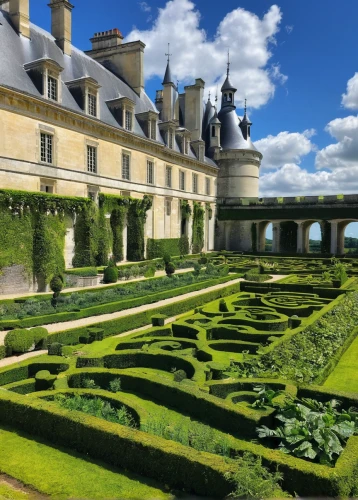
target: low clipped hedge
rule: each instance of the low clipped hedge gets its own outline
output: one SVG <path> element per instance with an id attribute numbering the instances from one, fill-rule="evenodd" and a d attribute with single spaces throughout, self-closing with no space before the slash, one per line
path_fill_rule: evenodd
<path id="1" fill-rule="evenodd" d="M 117 319 L 96 323 L 87 327 L 80 327 L 71 329 L 49 335 L 49 342 L 58 342 L 64 345 L 78 344 L 80 337 L 89 337 L 88 330 L 91 326 L 104 329 L 104 337 L 112 336 L 147 325 L 151 323 L 151 317 L 156 314 L 163 314 L 169 317 L 178 315 L 217 299 L 221 297 L 227 296 L 240 291 L 240 283 L 229 284 L 224 288 L 202 293 L 180 301 L 143 312 L 122 317 Z M 229 282 L 228 278 L 220 278 L 221 283 Z M 148 297 L 145 303 L 148 303 Z"/>
<path id="2" fill-rule="evenodd" d="M 0 360 L 6 357 L 6 347 L 4 345 L 0 345 Z"/>
<path id="3" fill-rule="evenodd" d="M 109 422 L 75 411 L 71 411 L 58 407 L 44 400 L 27 398 L 15 393 L 0 391 L 0 422 L 47 440 L 57 445 L 66 446 L 115 466 L 153 478 L 172 487 L 192 492 L 198 495 L 222 497 L 228 495 L 232 489 L 232 485 L 225 475 L 235 470 L 234 462 L 207 453 L 201 452 L 171 441 L 120 425 Z"/>
<path id="4" fill-rule="evenodd" d="M 234 275 L 218 278 L 214 278 L 184 286 L 185 287 L 175 288 L 161 292 L 152 293 L 148 293 L 144 296 L 128 299 L 123 299 L 119 301 L 81 309 L 80 311 L 55 313 L 43 316 L 38 316 L 21 320 L 0 320 L 0 328 L 6 329 L 17 328 L 26 328 L 44 324 L 51 324 L 61 322 L 72 321 L 92 316 L 107 314 L 139 306 L 145 305 L 169 298 L 196 291 L 199 291 L 205 288 L 232 281 L 238 277 Z"/>
<path id="5" fill-rule="evenodd" d="M 149 375 L 129 374 L 124 371 L 114 369 L 110 371 L 102 368 L 93 368 L 74 373 L 68 376 L 69 387 L 78 388 L 82 387 L 83 381 L 89 378 L 102 388 L 107 388 L 112 380 L 120 377 L 122 390 L 131 392 L 152 399 L 172 408 L 176 408 L 182 413 L 187 413 L 205 423 L 223 431 L 245 438 L 257 438 L 256 427 L 261 424 L 270 425 L 274 422 L 271 416 L 272 410 L 264 417 L 254 409 L 234 406 L 202 391 L 193 383 L 188 384 L 184 381 L 179 383 L 165 379 L 159 381 L 157 377 Z"/>
<path id="6" fill-rule="evenodd" d="M 6 367 L 0 370 L 0 386 L 2 386 L 35 377 L 36 373 L 41 370 L 48 370 L 52 374 L 57 374 L 65 371 L 69 369 L 69 364 L 65 363 L 62 358 L 58 358 L 51 361 L 49 360 L 45 362 L 35 362 L 34 360 L 30 359 L 25 362 L 20 366 L 10 368 Z"/>

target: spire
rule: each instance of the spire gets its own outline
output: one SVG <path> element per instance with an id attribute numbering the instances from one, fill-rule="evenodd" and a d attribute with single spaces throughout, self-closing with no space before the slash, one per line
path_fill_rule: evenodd
<path id="1" fill-rule="evenodd" d="M 227 77 L 229 77 L 230 67 L 230 58 L 229 47 L 228 49 L 228 55 L 227 70 Z"/>
<path id="2" fill-rule="evenodd" d="M 165 75 L 163 80 L 162 85 L 169 84 L 169 83 L 174 84 L 173 79 L 171 72 L 170 65 L 170 56 L 173 54 L 170 54 L 170 43 L 168 43 L 168 53 L 164 54 L 167 56 L 167 65 Z"/>
<path id="3" fill-rule="evenodd" d="M 252 123 L 249 118 L 247 114 L 247 100 L 245 97 L 244 114 L 242 121 L 241 119 L 240 125 L 239 125 L 242 132 L 242 134 L 245 140 L 247 140 L 250 138 L 251 128 Z"/>

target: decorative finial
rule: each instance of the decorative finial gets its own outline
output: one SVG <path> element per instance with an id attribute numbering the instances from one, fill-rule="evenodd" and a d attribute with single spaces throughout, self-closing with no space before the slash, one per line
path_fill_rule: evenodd
<path id="1" fill-rule="evenodd" d="M 244 108 L 245 114 L 246 116 L 247 110 L 247 100 L 245 97 L 245 104 Z"/>
<path id="2" fill-rule="evenodd" d="M 230 57 L 229 48 L 228 50 L 228 55 L 227 70 L 227 76 L 229 76 L 230 68 Z"/>
<path id="3" fill-rule="evenodd" d="M 215 101 L 217 104 L 218 98 L 218 85 L 216 88 L 216 92 Z"/>
<path id="4" fill-rule="evenodd" d="M 209 89 L 208 100 L 210 101 L 211 96 L 211 92 Z"/>
<path id="5" fill-rule="evenodd" d="M 170 54 L 170 43 L 168 43 L 168 53 L 165 54 L 166 57 L 167 55 L 167 61 L 169 64 L 170 60 L 170 56 L 173 54 Z"/>

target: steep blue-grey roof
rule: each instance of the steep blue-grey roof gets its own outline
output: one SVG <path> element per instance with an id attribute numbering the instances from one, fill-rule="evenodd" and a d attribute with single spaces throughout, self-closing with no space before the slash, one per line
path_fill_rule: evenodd
<path id="1" fill-rule="evenodd" d="M 32 95 L 36 97 L 42 97 L 30 77 L 24 69 L 24 64 L 45 58 L 49 58 L 57 62 L 63 69 L 61 74 L 62 88 L 62 101 L 61 105 L 78 113 L 84 113 L 75 100 L 65 83 L 86 76 L 94 78 L 101 87 L 99 91 L 99 100 L 100 120 L 109 125 L 121 128 L 106 105 L 106 101 L 121 97 L 127 97 L 135 101 L 135 114 L 151 110 L 158 112 L 155 106 L 143 90 L 140 96 L 129 87 L 125 82 L 78 49 L 72 46 L 72 53 L 71 57 L 64 55 L 61 49 L 56 45 L 54 37 L 44 30 L 30 23 L 30 29 L 31 39 L 19 36 L 14 30 L 9 22 L 7 13 L 0 10 L 0 84 Z M 145 135 L 137 120 L 134 120 L 134 133 L 144 137 Z M 157 134 L 157 141 L 163 143 L 162 139 L 158 129 Z"/>
<path id="2" fill-rule="evenodd" d="M 221 146 L 223 150 L 234 149 L 240 149 L 257 151 L 250 138 L 247 140 L 245 140 L 239 127 L 239 119 L 234 108 L 233 110 L 232 107 L 223 107 L 219 112 L 218 117 L 222 125 L 221 128 L 221 132 L 220 136 L 221 140 Z"/>
<path id="3" fill-rule="evenodd" d="M 166 70 L 162 84 L 163 85 L 170 83 L 174 83 L 173 80 L 172 74 L 171 72 L 169 60 L 167 64 Z"/>

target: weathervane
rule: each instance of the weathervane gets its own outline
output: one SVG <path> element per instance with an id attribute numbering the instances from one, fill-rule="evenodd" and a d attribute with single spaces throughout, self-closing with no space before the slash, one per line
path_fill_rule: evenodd
<path id="1" fill-rule="evenodd" d="M 229 48 L 228 50 L 228 55 L 227 70 L 227 76 L 229 76 L 230 66 L 230 57 Z"/>
<path id="2" fill-rule="evenodd" d="M 245 116 L 247 112 L 247 100 L 245 97 L 245 106 L 244 104 Z"/>
<path id="3" fill-rule="evenodd" d="M 210 101 L 211 95 L 211 91 L 209 90 L 208 100 Z"/>
<path id="4" fill-rule="evenodd" d="M 167 60 L 168 64 L 170 61 L 170 56 L 173 54 L 170 54 L 170 43 L 168 43 L 168 53 L 165 54 L 165 57 L 166 55 L 168 59 Z"/>

